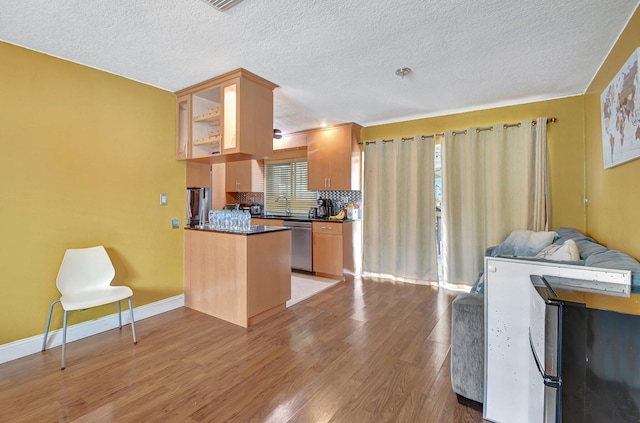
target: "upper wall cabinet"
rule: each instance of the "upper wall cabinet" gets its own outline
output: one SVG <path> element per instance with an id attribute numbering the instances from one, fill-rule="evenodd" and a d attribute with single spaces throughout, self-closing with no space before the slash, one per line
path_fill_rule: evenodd
<path id="1" fill-rule="evenodd" d="M 244 69 L 239 69 L 177 92 L 177 125 L 176 158 L 209 162 L 213 163 L 271 157 L 273 150 L 273 89 L 278 86 Z"/>
<path id="2" fill-rule="evenodd" d="M 177 97 L 177 101 L 176 146 L 176 160 L 183 160 L 189 158 L 190 149 L 191 129 L 190 121 L 191 113 L 191 97 L 188 95 Z"/>
<path id="3" fill-rule="evenodd" d="M 308 187 L 311 190 L 360 190 L 361 155 L 359 143 L 360 138 L 361 126 L 354 123 L 351 123 L 312 131 L 307 133 Z"/>
<path id="4" fill-rule="evenodd" d="M 259 160 L 245 160 L 226 163 L 225 182 L 225 192 L 264 192 L 264 167 Z"/>

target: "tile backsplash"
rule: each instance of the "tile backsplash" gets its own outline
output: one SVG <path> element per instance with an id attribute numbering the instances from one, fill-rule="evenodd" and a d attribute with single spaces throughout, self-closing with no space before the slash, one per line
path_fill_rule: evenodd
<path id="1" fill-rule="evenodd" d="M 264 192 L 240 192 L 236 194 L 236 199 L 237 203 L 242 204 L 260 204 L 264 206 Z"/>
<path id="2" fill-rule="evenodd" d="M 361 205 L 362 199 L 361 191 L 317 191 L 317 199 L 331 199 L 343 205 L 350 203 L 358 204 Z M 263 192 L 240 192 L 236 194 L 236 202 L 240 204 L 261 204 L 264 208 L 265 201 L 265 197 Z"/>
<path id="3" fill-rule="evenodd" d="M 342 204 L 355 203 L 361 204 L 362 200 L 361 191 L 317 191 L 317 199 L 329 199 L 333 200 Z"/>

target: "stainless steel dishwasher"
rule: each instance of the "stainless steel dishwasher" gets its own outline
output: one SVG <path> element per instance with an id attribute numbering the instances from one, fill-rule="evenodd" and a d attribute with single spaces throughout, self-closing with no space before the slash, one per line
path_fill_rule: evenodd
<path id="1" fill-rule="evenodd" d="M 303 221 L 292 221 L 284 220 L 283 226 L 292 228 L 291 261 L 291 268 L 311 272 L 312 270 L 312 223 Z"/>

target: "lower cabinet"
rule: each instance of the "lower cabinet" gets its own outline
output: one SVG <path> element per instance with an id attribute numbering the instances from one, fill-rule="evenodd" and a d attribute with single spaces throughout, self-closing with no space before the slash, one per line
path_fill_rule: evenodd
<path id="1" fill-rule="evenodd" d="M 312 226 L 313 230 L 313 271 L 319 274 L 325 274 L 342 278 L 352 277 L 361 273 L 361 255 L 360 232 L 361 225 L 359 221 L 329 222 L 322 222 L 314 221 Z"/>
<path id="2" fill-rule="evenodd" d="M 338 235 L 322 233 L 313 233 L 313 268 L 315 272 L 336 275 L 343 275 L 343 239 L 342 235 Z"/>
<path id="3" fill-rule="evenodd" d="M 286 303 L 291 297 L 291 239 L 289 231 L 269 231 L 250 235 L 202 230 L 187 229 L 183 231 L 185 236 L 184 277 L 185 306 L 210 315 L 245 328 L 286 309 Z"/>

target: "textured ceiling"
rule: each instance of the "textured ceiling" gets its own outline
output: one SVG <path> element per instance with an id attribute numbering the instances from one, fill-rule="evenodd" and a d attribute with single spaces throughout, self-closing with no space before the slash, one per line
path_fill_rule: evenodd
<path id="1" fill-rule="evenodd" d="M 322 119 L 331 124 L 352 121 L 366 125 L 574 95 L 583 93 L 637 6 L 639 0 L 543 0 L 529 1 L 419 0 L 394 2 L 378 0 L 245 0 L 223 13 L 199 0 L 167 0 L 145 1 L 117 0 L 0 0 L 0 40 L 87 65 L 171 91 L 177 90 L 237 68 L 243 67 L 281 86 L 275 92 L 275 126 L 285 133 L 317 126 Z M 395 68 L 410 67 L 414 72 L 403 80 L 395 75 Z"/>

